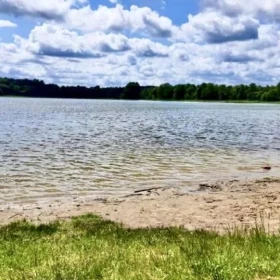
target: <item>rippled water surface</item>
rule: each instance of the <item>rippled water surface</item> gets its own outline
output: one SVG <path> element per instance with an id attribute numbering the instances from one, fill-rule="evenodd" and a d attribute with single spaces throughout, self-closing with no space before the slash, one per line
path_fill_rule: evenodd
<path id="1" fill-rule="evenodd" d="M 160 102 L 141 102 L 77 100 L 0 98 L 0 202 L 52 197 L 64 197 L 76 195 L 101 195 L 105 193 L 118 193 L 133 188 L 156 186 L 179 186 L 187 189 L 201 181 L 279 175 L 280 169 L 280 106 L 275 105 Z M 262 165 L 271 164 L 274 168 L 266 175 L 262 170 Z"/>

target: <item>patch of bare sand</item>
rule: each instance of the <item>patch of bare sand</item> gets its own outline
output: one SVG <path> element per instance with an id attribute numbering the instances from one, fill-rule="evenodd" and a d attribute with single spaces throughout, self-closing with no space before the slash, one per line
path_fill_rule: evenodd
<path id="1" fill-rule="evenodd" d="M 0 208 L 0 224 L 5 224 L 15 221 L 25 219 L 29 221 L 40 223 L 44 223 L 56 220 L 64 220 L 69 218 L 87 213 L 92 213 L 100 215 L 104 218 L 123 223 L 124 225 L 132 228 L 145 227 L 182 226 L 190 230 L 198 229 L 213 230 L 221 232 L 233 227 L 251 228 L 256 226 L 256 221 L 265 225 L 270 232 L 277 232 L 280 228 L 280 179 L 274 178 L 272 179 L 264 179 L 256 181 L 240 181 L 218 182 L 215 184 L 202 184 L 197 187 L 197 191 L 189 193 L 184 193 L 177 188 L 163 189 L 159 188 L 147 190 L 139 190 L 134 192 L 127 196 L 120 197 L 113 199 L 98 199 L 81 197 L 65 201 L 46 203 L 48 202 L 40 202 L 31 204 L 3 205 Z"/>

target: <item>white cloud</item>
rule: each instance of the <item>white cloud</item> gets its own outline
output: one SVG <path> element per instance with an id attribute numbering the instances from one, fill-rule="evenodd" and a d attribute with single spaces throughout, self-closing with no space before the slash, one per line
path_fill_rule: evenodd
<path id="1" fill-rule="evenodd" d="M 136 56 L 141 57 L 146 57 L 150 58 L 155 57 L 168 57 L 169 55 L 169 48 L 166 46 L 159 43 L 153 42 L 151 40 L 145 39 L 140 39 L 134 38 L 136 39 L 130 39 L 130 43 L 132 47 L 132 49 L 135 53 Z"/>
<path id="2" fill-rule="evenodd" d="M 130 50 L 128 39 L 124 35 L 118 34 L 105 34 L 100 32 L 90 33 L 84 35 L 80 35 L 76 32 L 65 29 L 58 25 L 42 24 L 44 25 L 35 27 L 31 32 L 28 39 L 16 36 L 16 43 L 22 48 L 29 51 L 34 54 L 46 56 L 63 57 L 92 58 L 97 58 L 105 55 L 103 53 L 118 52 Z"/>
<path id="3" fill-rule="evenodd" d="M 216 12 L 211 12 L 209 11 L 207 12 L 200 13 L 194 16 L 190 15 L 188 23 L 182 25 L 181 29 L 183 32 L 187 40 L 198 42 L 218 43 L 222 43 L 232 41 L 244 41 L 258 38 L 258 34 L 259 22 L 252 18 L 244 16 L 240 16 L 236 18 L 231 18 L 223 15 Z"/>
<path id="4" fill-rule="evenodd" d="M 129 38 L 121 34 L 108 34 L 100 32 L 96 32 L 79 35 L 77 32 L 68 30 L 58 25 L 45 24 L 34 28 L 27 39 L 23 38 L 19 36 L 15 36 L 15 42 L 20 48 L 36 55 L 71 58 L 99 58 L 105 56 L 110 53 L 124 53 L 130 51 L 133 55 L 144 58 L 147 57 L 168 57 L 168 47 L 152 41 L 148 39 Z"/>
<path id="5" fill-rule="evenodd" d="M 116 7 L 110 8 L 103 6 L 99 6 L 97 10 L 93 10 L 88 6 L 78 9 L 71 9 L 67 15 L 66 20 L 67 27 L 69 27 L 87 32 L 99 31 L 110 32 L 124 32 L 124 31 L 132 33 L 142 32 L 144 35 L 163 38 L 169 38 L 179 31 L 178 27 L 174 26 L 172 22 L 169 18 L 161 16 L 156 12 L 147 7 L 141 7 L 133 6 L 128 10 L 121 5 L 117 4 Z"/>
<path id="6" fill-rule="evenodd" d="M 273 83 L 277 82 L 280 66 L 278 61 L 280 46 L 280 35 L 278 30 L 272 26 L 260 27 L 258 45 L 254 45 L 254 41 L 238 42 L 230 42 L 212 45 L 191 43 L 173 43 L 169 46 L 147 39 L 129 38 L 121 34 L 109 34 L 98 32 L 83 34 L 68 30 L 58 25 L 44 24 L 34 28 L 27 39 L 17 36 L 14 44 L 0 44 L 0 63 L 5 66 L 1 69 L 1 75 L 23 77 L 36 77 L 49 82 L 64 84 L 99 85 L 103 86 L 116 85 L 124 85 L 130 81 L 138 81 L 143 85 L 160 84 L 166 82 L 174 84 L 179 83 L 190 83 L 213 82 L 234 84 L 239 82 Z M 266 32 L 270 30 L 271 36 Z"/>
<path id="7" fill-rule="evenodd" d="M 0 0 L 0 12 L 3 13 L 10 14 L 18 16 L 30 16 L 42 18 L 51 20 L 55 19 L 56 20 L 62 20 L 71 7 L 82 4 L 86 4 L 87 0 L 42 0 L 38 1 L 30 0 Z"/>
<path id="8" fill-rule="evenodd" d="M 263 1 L 257 0 L 250 0 L 245 3 L 244 0 L 204 0 L 204 6 L 208 9 L 217 11 L 217 9 L 230 16 L 235 16 L 240 14 L 244 14 L 248 15 L 249 14 L 264 20 L 269 21 L 280 21 L 280 0 L 267 0 Z"/>
<path id="9" fill-rule="evenodd" d="M 32 0 L 0 0 L 0 12 L 41 18 L 42 24 L 33 27 L 28 37 L 16 36 L 14 43 L 0 43 L 0 76 L 26 77 L 43 79 L 48 82 L 63 84 L 99 85 L 103 86 L 116 85 L 124 85 L 130 81 L 137 81 L 144 85 L 156 85 L 167 82 L 174 84 L 179 83 L 196 83 L 207 82 L 230 83 L 277 83 L 280 72 L 280 31 L 277 19 L 278 0 L 265 2 L 262 6 L 254 0 L 245 4 L 239 0 L 234 1 L 224 0 L 209 0 L 204 2 L 204 9 L 198 14 L 189 16 L 187 22 L 177 27 L 170 19 L 147 7 L 131 6 L 128 10 L 119 4 L 112 8 L 101 6 L 94 10 L 82 0 L 41 0 L 37 3 Z M 12 25 L 13 23 L 0 21 L 0 25 Z"/>
<path id="10" fill-rule="evenodd" d="M 0 20 L 0 28 L 7 27 L 13 27 L 11 28 L 17 27 L 17 24 L 14 23 L 8 20 Z"/>

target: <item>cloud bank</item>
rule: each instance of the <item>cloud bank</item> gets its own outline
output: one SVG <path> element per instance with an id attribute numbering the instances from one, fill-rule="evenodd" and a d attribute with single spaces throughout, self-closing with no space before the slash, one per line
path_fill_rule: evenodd
<path id="1" fill-rule="evenodd" d="M 0 13 L 11 20 L 0 20 L 0 27 L 16 27 L 15 19 L 21 18 L 35 23 L 27 36 L 15 34 L 12 42 L 0 41 L 0 51 L 1 75 L 22 78 L 35 77 L 49 82 L 63 84 L 78 84 L 90 86 L 98 84 L 102 86 L 123 85 L 130 81 L 137 81 L 144 85 L 159 84 L 167 82 L 174 84 L 179 83 L 194 83 L 209 82 L 233 84 L 254 82 L 264 84 L 279 83 L 280 65 L 280 0 L 270 0 L 263 2 L 253 0 L 245 5 L 243 0 L 201 0 L 201 9 L 197 14 L 187 15 L 184 23 L 180 25 L 174 24 L 173 20 L 148 7 L 139 7 L 135 5 L 128 7 L 111 0 L 115 5 L 111 7 L 100 5 L 94 10 L 87 0 L 42 0 L 38 1 L 24 0 L 0 0 Z"/>

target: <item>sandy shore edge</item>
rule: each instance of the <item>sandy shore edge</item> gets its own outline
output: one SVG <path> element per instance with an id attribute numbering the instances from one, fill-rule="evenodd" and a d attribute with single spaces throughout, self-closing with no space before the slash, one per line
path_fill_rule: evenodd
<path id="1" fill-rule="evenodd" d="M 45 223 L 57 220 L 66 220 L 72 217 L 88 213 L 93 213 L 114 221 L 123 223 L 124 225 L 132 228 L 149 227 L 182 226 L 190 230 L 198 229 L 211 230 L 221 232 L 234 227 L 251 228 L 255 227 L 257 222 L 265 225 L 266 229 L 271 232 L 275 232 L 280 230 L 280 178 L 266 178 L 252 181 L 223 181 L 212 184 L 201 184 L 197 187 L 197 191 L 186 193 L 176 188 L 155 188 L 133 191 L 128 195 L 115 198 L 103 198 L 77 197 L 63 201 L 54 201 L 50 202 L 46 201 L 29 204 L 6 204 L 0 206 L 0 225 L 4 225 L 16 221 L 24 219 L 37 223 Z"/>

